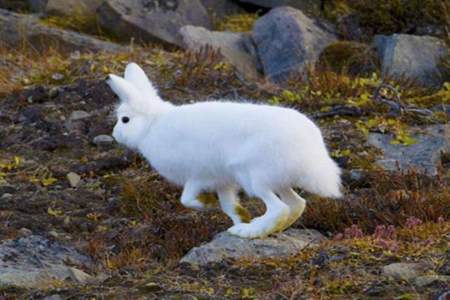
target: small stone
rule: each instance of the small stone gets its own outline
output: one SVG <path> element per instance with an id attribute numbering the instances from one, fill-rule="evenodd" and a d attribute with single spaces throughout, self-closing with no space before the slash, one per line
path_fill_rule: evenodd
<path id="1" fill-rule="evenodd" d="M 75 281 L 81 284 L 87 284 L 93 282 L 94 278 L 90 275 L 78 269 L 74 268 L 70 268 L 71 278 Z"/>
<path id="2" fill-rule="evenodd" d="M 161 286 L 154 282 L 150 282 L 146 284 L 141 288 L 146 292 L 155 292 L 161 290 Z"/>
<path id="3" fill-rule="evenodd" d="M 59 88 L 55 87 L 54 87 L 50 89 L 49 92 L 49 96 L 50 98 L 54 98 L 58 96 L 60 91 Z"/>
<path id="4" fill-rule="evenodd" d="M 108 145 L 114 142 L 114 138 L 109 135 L 101 134 L 103 135 L 99 135 L 95 137 L 94 136 L 93 143 L 98 146 L 104 145 Z"/>
<path id="5" fill-rule="evenodd" d="M 4 193 L 1 197 L 2 201 L 3 200 L 9 199 L 13 197 L 13 195 L 8 193 Z"/>
<path id="6" fill-rule="evenodd" d="M 52 74 L 51 78 L 56 81 L 60 81 L 64 79 L 64 75 L 60 73 L 56 73 Z"/>
<path id="7" fill-rule="evenodd" d="M 74 60 L 78 60 L 81 59 L 81 55 L 80 51 L 76 50 L 77 51 L 73 51 L 70 55 L 70 59 Z"/>
<path id="8" fill-rule="evenodd" d="M 32 235 L 32 231 L 29 229 L 24 227 L 20 229 L 19 232 L 18 232 L 21 237 L 24 237 Z"/>
<path id="9" fill-rule="evenodd" d="M 53 237 L 56 238 L 60 235 L 56 232 L 57 231 L 52 230 L 48 232 L 48 234 Z"/>
<path id="10" fill-rule="evenodd" d="M 85 111 L 77 110 L 72 112 L 69 118 L 70 121 L 76 121 L 88 118 L 90 117 L 90 114 Z"/>
<path id="11" fill-rule="evenodd" d="M 48 296 L 42 299 L 45 300 L 62 300 L 61 296 L 57 294 L 49 296 Z"/>
<path id="12" fill-rule="evenodd" d="M 81 180 L 81 178 L 77 173 L 71 172 L 66 175 L 66 176 L 68 180 L 71 187 L 77 187 L 79 184 Z"/>
<path id="13" fill-rule="evenodd" d="M 425 265 L 418 263 L 392 263 L 392 264 L 384 266 L 382 269 L 383 274 L 386 276 L 391 277 L 398 280 L 403 280 L 408 281 L 413 279 L 419 276 L 425 272 Z"/>

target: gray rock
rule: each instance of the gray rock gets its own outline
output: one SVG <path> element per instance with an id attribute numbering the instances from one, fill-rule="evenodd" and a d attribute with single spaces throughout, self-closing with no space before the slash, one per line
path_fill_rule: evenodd
<path id="1" fill-rule="evenodd" d="M 81 180 L 81 178 L 78 174 L 73 172 L 69 172 L 66 176 L 67 180 L 68 180 L 71 187 L 77 187 L 79 184 Z"/>
<path id="2" fill-rule="evenodd" d="M 237 14 L 240 13 L 244 13 L 245 11 L 243 8 L 236 3 L 232 1 L 228 0 L 201 0 L 201 2 L 208 12 L 212 19 L 216 18 L 220 19 L 227 15 Z"/>
<path id="3" fill-rule="evenodd" d="M 46 296 L 45 298 L 42 299 L 45 300 L 63 300 L 63 299 L 60 295 L 56 294 L 50 296 Z"/>
<path id="4" fill-rule="evenodd" d="M 34 49 L 42 51 L 51 47 L 63 51 L 72 51 L 74 50 L 100 52 L 98 51 L 111 52 L 126 51 L 127 48 L 116 44 L 104 41 L 85 35 L 71 31 L 49 26 L 43 25 L 36 16 L 30 15 L 23 15 L 0 9 L 0 45 L 9 47 L 23 49 L 24 42 L 30 44 Z"/>
<path id="5" fill-rule="evenodd" d="M 77 110 L 78 111 L 73 111 L 69 117 L 69 120 L 72 121 L 76 121 L 88 118 L 90 117 L 90 115 L 89 113 L 85 111 Z"/>
<path id="6" fill-rule="evenodd" d="M 95 281 L 95 278 L 88 274 L 76 268 L 69 268 L 70 274 L 70 278 L 76 282 L 83 285 L 96 282 Z"/>
<path id="7" fill-rule="evenodd" d="M 265 74 L 273 81 L 278 82 L 285 80 L 290 75 L 294 73 L 304 73 L 307 66 L 315 64 L 322 50 L 328 45 L 336 41 L 336 36 L 327 30 L 325 25 L 308 17 L 300 11 L 289 7 L 280 7 L 271 10 L 269 13 L 257 20 L 254 26 L 252 34 Z"/>
<path id="8" fill-rule="evenodd" d="M 414 285 L 421 288 L 424 287 L 431 285 L 435 283 L 442 283 L 448 286 L 450 283 L 450 276 L 440 275 L 424 275 L 422 276 L 416 277 L 414 280 Z"/>
<path id="9" fill-rule="evenodd" d="M 99 146 L 104 145 L 108 145 L 114 142 L 114 138 L 109 135 L 106 135 L 102 134 L 104 135 L 99 135 L 95 137 L 94 136 L 93 142 L 94 144 Z"/>
<path id="10" fill-rule="evenodd" d="M 391 277 L 398 280 L 403 280 L 408 281 L 413 279 L 419 276 L 425 272 L 427 268 L 423 264 L 417 263 L 392 263 L 392 264 L 384 266 L 382 269 L 383 274 L 386 276 Z"/>
<path id="11" fill-rule="evenodd" d="M 13 197 L 13 195 L 8 193 L 4 193 L 0 198 L 0 199 L 4 200 L 9 199 Z"/>
<path id="12" fill-rule="evenodd" d="M 18 232 L 21 237 L 24 237 L 32 235 L 32 231 L 29 229 L 24 227 L 22 228 L 18 231 Z"/>
<path id="13" fill-rule="evenodd" d="M 303 249 L 308 246 L 315 246 L 321 241 L 325 239 L 323 235 L 314 230 L 301 230 L 292 228 L 282 233 L 279 233 L 273 236 L 262 239 L 244 239 L 231 235 L 227 232 L 223 232 L 219 234 L 210 242 L 192 249 L 182 258 L 180 262 L 195 265 L 203 266 L 209 263 L 217 263 L 227 259 L 261 259 L 273 257 L 278 258 L 288 257 L 294 255 Z"/>
<path id="14" fill-rule="evenodd" d="M 67 279 L 76 280 L 73 269 L 89 267 L 93 264 L 88 257 L 79 253 L 74 249 L 46 239 L 40 236 L 34 235 L 29 236 L 14 240 L 6 240 L 0 243 L 0 286 L 14 286 L 26 288 L 48 288 L 49 284 L 53 283 L 57 280 L 65 280 Z M 83 271 L 77 270 L 77 274 Z"/>
<path id="15" fill-rule="evenodd" d="M 98 8 L 104 0 L 48 0 L 45 8 L 45 12 L 50 15 L 70 16 L 79 15 L 85 18 L 95 18 L 97 8 Z"/>
<path id="16" fill-rule="evenodd" d="M 167 44 L 177 45 L 181 46 L 179 32 L 180 28 L 186 25 L 193 25 L 211 28 L 211 22 L 207 12 L 199 0 L 173 0 L 167 1 L 147 0 L 143 1 L 135 0 L 130 1 L 118 0 L 106 0 L 97 10 L 100 25 L 106 30 L 112 33 L 120 39 L 128 42 L 132 37 L 139 42 L 147 43 L 150 42 L 163 42 Z"/>
<path id="17" fill-rule="evenodd" d="M 444 125 L 436 125 L 425 127 L 415 127 L 411 128 L 411 135 L 417 143 L 407 146 L 391 144 L 393 137 L 391 134 L 373 133 L 369 134 L 368 141 L 371 145 L 381 149 L 384 153 L 383 158 L 376 162 L 385 169 L 392 171 L 397 170 L 397 163 L 401 170 L 406 170 L 411 168 L 415 168 L 420 172 L 425 172 L 430 175 L 437 175 L 437 169 L 441 161 L 441 152 L 450 152 L 450 124 Z"/>
<path id="18" fill-rule="evenodd" d="M 213 48 L 220 51 L 226 61 L 233 65 L 239 73 L 250 79 L 255 79 L 260 76 L 257 71 L 257 59 L 251 53 L 247 45 L 251 44 L 249 34 L 241 33 L 210 31 L 202 27 L 191 26 L 189 25 L 181 28 L 180 33 L 184 48 L 196 51 L 200 50 L 204 46 L 209 45 Z"/>
<path id="19" fill-rule="evenodd" d="M 272 8 L 282 6 L 289 6 L 301 10 L 306 13 L 316 16 L 321 14 L 321 1 L 315 0 L 240 0 L 240 2 L 249 3 L 263 7 L 268 8 Z"/>
<path id="20" fill-rule="evenodd" d="M 435 37 L 427 36 L 419 36 L 404 34 L 394 34 L 390 36 L 378 35 L 374 37 L 373 43 L 377 50 L 382 64 L 382 76 L 387 77 L 412 79 L 425 86 L 434 87 L 439 86 L 443 83 L 444 79 L 438 66 L 442 58 L 448 55 L 449 51 L 444 41 Z"/>

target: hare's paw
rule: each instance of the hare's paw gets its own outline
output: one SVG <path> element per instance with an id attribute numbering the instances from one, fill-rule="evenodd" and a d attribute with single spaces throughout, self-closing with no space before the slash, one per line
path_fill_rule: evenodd
<path id="1" fill-rule="evenodd" d="M 207 209 L 207 206 L 203 203 L 195 198 L 191 199 L 182 198 L 181 201 L 182 205 L 188 208 L 199 210 L 203 210 Z"/>
<path id="2" fill-rule="evenodd" d="M 261 238 L 278 231 L 282 229 L 286 223 L 288 219 L 287 213 L 285 214 L 281 214 L 275 218 L 268 218 L 268 216 L 263 216 L 256 218 L 249 223 L 243 223 L 237 224 L 228 229 L 228 231 L 230 234 L 244 238 Z"/>
<path id="3" fill-rule="evenodd" d="M 263 237 L 266 235 L 264 230 L 261 230 L 261 228 L 255 228 L 252 224 L 248 223 L 240 223 L 231 227 L 227 230 L 230 234 L 243 238 L 254 238 Z"/>

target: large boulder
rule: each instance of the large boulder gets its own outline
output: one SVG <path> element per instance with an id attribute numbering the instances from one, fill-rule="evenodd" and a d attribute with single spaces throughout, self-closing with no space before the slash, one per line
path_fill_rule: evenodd
<path id="1" fill-rule="evenodd" d="M 67 280 L 82 284 L 95 282 L 95 278 L 80 270 L 92 267 L 92 263 L 89 257 L 81 254 L 71 247 L 67 247 L 55 242 L 50 241 L 40 236 L 35 235 L 31 235 L 15 240 L 6 240 L 0 243 L 0 288 L 5 287 L 12 286 L 28 288 L 47 288 L 55 283 Z"/>
<path id="2" fill-rule="evenodd" d="M 279 82 L 285 80 L 291 75 L 297 73 L 304 73 L 309 65 L 314 65 L 323 49 L 330 44 L 337 40 L 336 36 L 331 32 L 331 27 L 308 17 L 299 10 L 288 7 L 280 7 L 271 10 L 269 13 L 257 20 L 253 28 L 252 35 L 265 73 L 272 81 Z"/>
<path id="3" fill-rule="evenodd" d="M 113 43 L 104 41 L 85 35 L 74 32 L 53 27 L 46 26 L 41 23 L 37 17 L 30 15 L 23 15 L 0 9 L 0 45 L 15 48 L 23 47 L 24 43 L 29 43 L 34 49 L 41 50 L 51 47 L 65 51 L 72 51 L 77 50 L 98 52 L 97 51 L 113 52 L 126 50 L 126 48 Z"/>
<path id="4" fill-rule="evenodd" d="M 224 260 L 235 259 L 249 259 L 254 260 L 270 258 L 285 258 L 297 254 L 306 247 L 315 246 L 326 238 L 316 230 L 301 230 L 291 228 L 284 232 L 262 239 L 245 239 L 231 235 L 226 232 L 220 233 L 210 242 L 192 249 L 181 259 L 181 263 L 186 263 L 199 266 L 204 266 L 210 263 L 219 263 Z"/>
<path id="5" fill-rule="evenodd" d="M 288 6 L 299 9 L 308 14 L 316 16 L 321 14 L 321 1 L 315 0 L 240 0 L 240 2 L 248 3 L 252 4 L 266 8 L 272 8 L 282 6 Z"/>
<path id="6" fill-rule="evenodd" d="M 420 172 L 425 172 L 430 175 L 436 175 L 441 162 L 441 153 L 450 153 L 450 124 L 445 125 L 436 125 L 425 127 L 417 127 L 411 129 L 411 136 L 417 142 L 409 146 L 397 144 L 393 144 L 392 141 L 394 137 L 390 134 L 370 133 L 368 140 L 369 144 L 383 150 L 383 157 L 376 162 L 386 170 L 393 171 L 398 169 L 403 170 L 407 170 L 413 168 Z"/>
<path id="7" fill-rule="evenodd" d="M 151 0 L 140 1 L 138 0 L 127 1 L 119 0 L 107 0 L 97 9 L 99 25 L 123 41 L 128 41 L 132 38 L 141 43 L 158 42 L 181 46 L 179 31 L 184 25 L 193 25 L 211 28 L 212 25 L 207 12 L 199 0 L 173 0 L 169 1 Z"/>
<path id="8" fill-rule="evenodd" d="M 95 17 L 96 11 L 103 1 L 104 0 L 48 0 L 45 9 L 45 13 L 52 15 L 71 16 L 78 15 L 87 18 L 91 17 Z"/>
<path id="9" fill-rule="evenodd" d="M 226 61 L 235 67 L 238 72 L 250 79 L 255 79 L 259 76 L 257 69 L 257 58 L 253 55 L 256 50 L 252 49 L 253 45 L 249 34 L 243 33 L 220 32 L 216 31 L 210 31 L 202 27 L 191 26 L 189 25 L 181 28 L 180 32 L 182 39 L 182 44 L 184 48 L 196 51 L 208 45 L 214 49 L 219 50 Z"/>
<path id="10" fill-rule="evenodd" d="M 434 87 L 439 86 L 446 80 L 450 80 L 450 78 L 445 78 L 439 69 L 439 65 L 444 57 L 448 57 L 449 50 L 444 41 L 435 37 L 427 36 L 418 36 L 406 34 L 394 34 L 389 36 L 383 35 L 378 35 L 374 37 L 374 46 L 376 47 L 381 60 L 382 74 L 385 77 L 391 77 L 400 79 L 404 78 L 414 80 L 425 86 Z"/>

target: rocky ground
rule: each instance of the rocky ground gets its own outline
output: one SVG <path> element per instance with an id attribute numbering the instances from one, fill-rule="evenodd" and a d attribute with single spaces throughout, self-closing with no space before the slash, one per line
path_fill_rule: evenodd
<path id="1" fill-rule="evenodd" d="M 41 21 L 33 14 L 26 44 L 1 46 L 0 56 L 0 299 L 86 299 L 109 298 L 154 299 L 445 299 L 449 296 L 450 268 L 450 85 L 444 57 L 448 48 L 440 24 L 420 24 L 408 31 L 396 23 L 370 35 L 383 34 L 369 41 L 351 37 L 349 33 L 366 35 L 371 28 L 362 10 L 358 29 L 346 30 L 354 17 L 341 20 L 328 11 L 324 16 L 336 30 L 308 19 L 320 13 L 321 6 L 296 7 L 293 1 L 285 1 L 306 13 L 284 8 L 269 12 L 272 1 L 260 1 L 261 11 L 254 13 L 255 0 L 243 6 L 222 1 L 227 20 L 218 23 L 198 17 L 180 31 L 179 40 L 171 40 L 165 33 L 144 46 L 112 43 L 119 41 L 95 31 L 95 36 L 69 32 L 60 15 Z M 216 99 L 225 99 L 290 106 L 306 113 L 322 128 L 333 157 L 344 170 L 345 197 L 338 201 L 305 194 L 308 203 L 304 216 L 287 231 L 264 240 L 246 241 L 221 233 L 232 224 L 217 208 L 203 213 L 186 209 L 179 203 L 180 189 L 166 182 L 138 155 L 117 145 L 110 135 L 115 122 L 114 107 L 118 101 L 103 80 L 108 73 L 121 74 L 129 61 L 140 63 L 159 90 L 163 98 L 177 104 Z M 279 26 L 296 26 L 321 38 L 312 42 L 316 51 L 305 56 L 305 37 L 265 36 L 264 31 Z M 0 2 L 9 9 L 0 11 L 0 24 L 4 25 L 29 16 L 29 9 L 46 9 L 31 0 L 34 6 L 13 7 L 10 1 Z M 264 211 L 262 203 L 244 196 L 243 204 L 256 216 Z M 34 37 L 50 33 L 60 47 L 49 49 Z M 287 60 L 278 60 L 275 45 L 293 45 L 298 50 L 286 53 Z M 115 13 L 118 1 L 104 1 L 102 16 Z M 17 33 L 3 25 L 0 29 L 2 41 Z M 422 50 L 434 58 L 421 62 Z M 221 49 L 221 55 L 211 47 L 197 47 L 205 43 Z M 416 64 L 406 64 L 404 57 L 415 58 Z M 434 37 L 421 37 L 426 27 Z M 245 27 L 250 33 L 229 32 Z M 309 69 L 311 59 L 316 65 L 315 70 Z M 72 20 L 70 24 L 79 26 L 81 22 Z M 28 12 L 19 15 L 10 11 Z"/>

